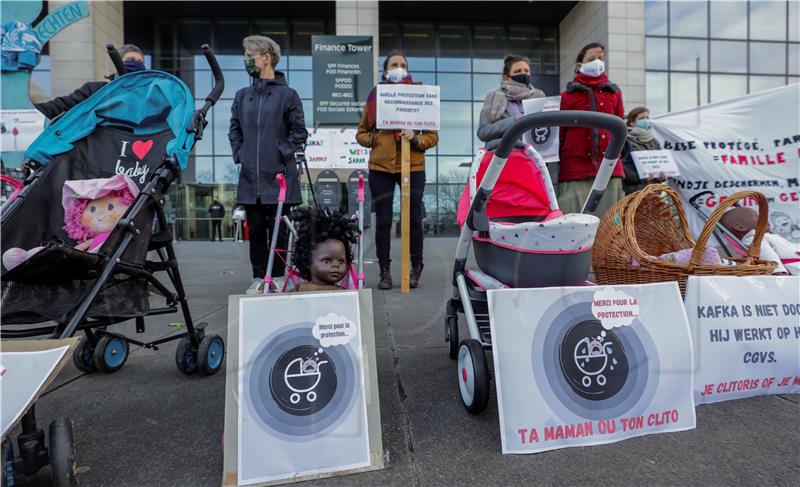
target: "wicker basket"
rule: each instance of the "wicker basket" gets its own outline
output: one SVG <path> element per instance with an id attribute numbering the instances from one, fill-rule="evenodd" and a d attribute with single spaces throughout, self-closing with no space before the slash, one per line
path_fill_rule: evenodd
<path id="1" fill-rule="evenodd" d="M 737 193 L 722 202 L 711 215 L 695 243 L 691 235 L 683 208 L 678 196 L 668 185 L 654 184 L 625 197 L 609 209 L 601 220 L 593 250 L 593 267 L 598 284 L 635 284 L 670 281 L 677 281 L 684 295 L 687 276 L 692 275 L 747 276 L 772 274 L 776 267 L 776 263 L 759 259 L 761 242 L 767 229 L 768 215 L 768 204 L 765 196 L 759 192 L 747 191 Z M 754 241 L 748 250 L 748 257 L 734 260 L 739 265 L 708 265 L 700 263 L 706 244 L 725 211 L 744 198 L 753 198 L 758 202 L 759 212 Z M 694 248 L 689 264 L 660 261 L 656 256 L 688 248 Z"/>

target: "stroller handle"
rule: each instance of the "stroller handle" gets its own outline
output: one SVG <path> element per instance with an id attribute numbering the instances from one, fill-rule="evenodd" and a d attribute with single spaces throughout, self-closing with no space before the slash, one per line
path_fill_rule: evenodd
<path id="1" fill-rule="evenodd" d="M 218 101 L 224 89 L 224 78 L 214 52 L 208 44 L 203 44 L 201 47 L 203 53 L 211 69 L 214 79 L 214 85 L 211 91 L 207 96 L 205 100 L 205 103 L 200 110 L 204 117 L 209 109 Z"/>
<path id="2" fill-rule="evenodd" d="M 286 193 L 286 182 L 284 174 L 280 173 L 277 174 L 275 179 L 278 181 L 279 186 L 279 190 L 278 201 L 282 203 L 285 201 Z"/>
<path id="3" fill-rule="evenodd" d="M 365 196 L 364 175 L 359 173 L 358 186 L 357 201 L 362 204 L 365 200 Z"/>
<path id="4" fill-rule="evenodd" d="M 127 70 L 121 57 L 119 53 L 113 44 L 107 44 L 106 47 L 107 52 L 119 76 L 127 74 Z"/>
<path id="5" fill-rule="evenodd" d="M 615 160 L 619 158 L 627 136 L 627 129 L 623 120 L 619 117 L 607 114 L 585 111 L 552 111 L 554 112 L 537 113 L 524 116 L 507 129 L 494 155 L 504 159 L 508 158 L 514 148 L 517 141 L 525 132 L 536 128 L 554 126 L 566 126 L 599 128 L 611 131 L 611 137 L 604 158 Z"/>

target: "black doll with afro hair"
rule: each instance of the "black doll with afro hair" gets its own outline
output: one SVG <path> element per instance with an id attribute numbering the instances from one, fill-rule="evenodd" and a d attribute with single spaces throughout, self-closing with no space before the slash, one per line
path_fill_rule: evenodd
<path id="1" fill-rule="evenodd" d="M 313 282 L 312 275 L 313 253 L 318 245 L 329 240 L 336 240 L 343 244 L 346 257 L 345 273 L 353 262 L 353 246 L 358 242 L 358 226 L 350 217 L 339 211 L 331 212 L 330 210 L 310 207 L 301 207 L 292 211 L 290 218 L 293 222 L 298 235 L 294 244 L 292 261 L 300 275 L 306 281 Z"/>

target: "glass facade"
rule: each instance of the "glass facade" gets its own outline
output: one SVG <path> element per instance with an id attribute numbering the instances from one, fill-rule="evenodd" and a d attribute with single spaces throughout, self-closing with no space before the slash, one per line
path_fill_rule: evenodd
<path id="1" fill-rule="evenodd" d="M 646 15 L 646 80 L 647 104 L 653 113 L 657 114 L 689 108 L 702 104 L 719 101 L 800 81 L 800 4 L 796 1 L 649 1 L 645 3 Z"/>

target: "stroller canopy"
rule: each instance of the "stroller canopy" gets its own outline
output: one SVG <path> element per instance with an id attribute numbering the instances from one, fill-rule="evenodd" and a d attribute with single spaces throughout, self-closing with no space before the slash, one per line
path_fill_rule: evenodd
<path id="1" fill-rule="evenodd" d="M 186 169 L 188 157 L 194 142 L 194 133 L 186 131 L 191 127 L 194 108 L 194 98 L 187 86 L 178 78 L 165 72 L 148 70 L 123 75 L 105 86 L 92 96 L 71 109 L 45 130 L 28 148 L 24 156 L 45 166 L 53 157 L 71 150 L 74 142 L 82 139 L 94 131 L 97 126 L 122 127 L 132 130 L 134 135 L 148 135 L 169 129 L 174 137 L 166 143 L 166 154 L 175 158 L 181 169 Z"/>

